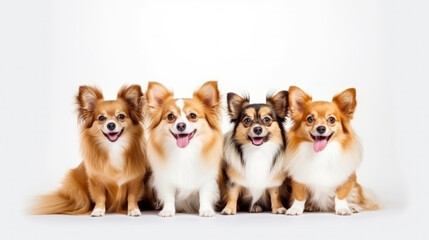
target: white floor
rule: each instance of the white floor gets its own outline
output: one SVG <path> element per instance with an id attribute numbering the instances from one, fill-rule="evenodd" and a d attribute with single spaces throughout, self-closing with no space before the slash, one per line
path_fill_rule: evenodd
<path id="1" fill-rule="evenodd" d="M 63 215 L 41 216 L 22 216 L 15 218 L 13 222 L 8 222 L 0 233 L 1 239 L 87 239 L 91 238 L 106 239 L 125 239 L 129 238 L 150 239 L 255 239 L 366 239 L 428 239 L 427 218 L 422 216 L 422 212 L 394 209 L 384 209 L 377 211 L 360 213 L 345 217 L 327 213 L 306 213 L 302 216 L 296 217 L 266 213 L 257 214 L 241 213 L 235 216 L 226 216 L 218 215 L 213 218 L 201 218 L 196 215 L 188 214 L 178 214 L 172 218 L 160 218 L 155 211 L 145 212 L 139 217 L 129 217 L 125 215 L 111 214 L 101 218 L 93 218 L 89 216 L 67 216 Z"/>

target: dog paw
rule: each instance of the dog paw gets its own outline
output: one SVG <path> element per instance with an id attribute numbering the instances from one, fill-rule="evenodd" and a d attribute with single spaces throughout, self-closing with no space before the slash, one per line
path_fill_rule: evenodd
<path id="1" fill-rule="evenodd" d="M 235 215 L 236 213 L 236 209 L 232 209 L 228 207 L 226 207 L 222 210 L 221 214 L 224 215 Z"/>
<path id="2" fill-rule="evenodd" d="M 214 217 L 215 215 L 215 214 L 214 210 L 210 209 L 201 209 L 199 212 L 199 216 L 204 217 Z"/>
<path id="3" fill-rule="evenodd" d="M 164 210 L 160 211 L 159 216 L 164 217 L 173 217 L 175 214 L 175 210 L 166 209 L 162 209 Z"/>
<path id="4" fill-rule="evenodd" d="M 259 213 L 263 212 L 263 210 L 261 206 L 257 205 L 253 205 L 250 210 L 251 213 Z"/>
<path id="5" fill-rule="evenodd" d="M 358 213 L 362 211 L 363 211 L 363 209 L 360 205 L 356 204 L 349 204 L 349 206 L 350 210 L 354 213 Z"/>
<path id="6" fill-rule="evenodd" d="M 281 207 L 280 208 L 272 209 L 272 213 L 275 214 L 285 214 L 287 210 L 285 209 L 287 208 Z"/>
<path id="7" fill-rule="evenodd" d="M 293 216 L 297 216 L 302 214 L 303 213 L 303 209 L 298 208 L 294 207 L 291 207 L 293 208 L 289 208 L 286 212 L 286 215 Z"/>
<path id="8" fill-rule="evenodd" d="M 352 210 L 349 210 L 351 209 L 347 207 L 343 207 L 341 208 L 336 208 L 336 214 L 339 215 L 343 216 L 347 216 L 352 214 Z"/>
<path id="9" fill-rule="evenodd" d="M 105 209 L 104 209 L 97 208 L 93 210 L 91 214 L 91 217 L 101 217 L 105 215 Z"/>
<path id="10" fill-rule="evenodd" d="M 128 211 L 128 216 L 137 217 L 137 216 L 141 216 L 141 211 L 137 208 L 133 209 Z"/>

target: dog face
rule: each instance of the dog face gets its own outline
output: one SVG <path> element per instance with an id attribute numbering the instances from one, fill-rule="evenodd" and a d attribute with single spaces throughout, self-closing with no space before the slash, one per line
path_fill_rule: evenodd
<path id="1" fill-rule="evenodd" d="M 180 148 L 186 148 L 191 142 L 191 140 L 198 138 L 206 139 L 210 138 L 209 134 L 211 130 L 220 129 L 219 120 L 220 97 L 216 82 L 207 82 L 198 90 L 194 94 L 193 99 L 174 99 L 172 92 L 159 83 L 152 82 L 148 84 L 147 99 L 151 121 L 150 128 L 155 138 L 172 143 L 173 142 Z"/>
<path id="2" fill-rule="evenodd" d="M 339 140 L 344 137 L 344 135 L 351 131 L 349 123 L 353 116 L 356 105 L 356 91 L 352 88 L 348 89 L 337 95 L 333 98 L 332 102 L 321 102 L 323 101 L 312 102 L 311 97 L 297 87 L 291 87 L 289 90 L 289 97 L 291 113 L 291 117 L 294 123 L 293 131 L 296 131 L 305 141 L 314 142 L 314 150 L 317 152 L 321 151 L 325 148 L 329 141 Z"/>
<path id="3" fill-rule="evenodd" d="M 76 97 L 76 102 L 78 106 L 78 117 L 82 124 L 83 129 L 89 130 L 92 136 L 96 138 L 100 141 L 106 141 L 115 142 L 122 136 L 127 135 L 127 130 L 131 130 L 132 127 L 138 124 L 142 121 L 143 94 L 139 85 L 132 85 L 130 86 L 124 86 L 118 93 L 117 100 L 109 101 L 105 101 L 100 90 L 94 87 L 88 86 L 80 86 L 78 95 Z"/>
<path id="4" fill-rule="evenodd" d="M 235 122 L 234 135 L 235 140 L 239 145 L 252 144 L 255 146 L 259 146 L 268 141 L 278 142 L 280 144 L 285 144 L 283 125 L 287 114 L 288 102 L 288 91 L 282 91 L 273 96 L 268 96 L 266 100 L 266 104 L 249 104 L 249 99 L 246 97 L 244 98 L 234 93 L 229 93 L 227 97 L 229 114 L 231 118 L 231 122 Z"/>

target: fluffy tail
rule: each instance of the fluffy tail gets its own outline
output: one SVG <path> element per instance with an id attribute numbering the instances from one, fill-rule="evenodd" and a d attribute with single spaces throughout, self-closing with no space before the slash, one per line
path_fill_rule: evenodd
<path id="1" fill-rule="evenodd" d="M 30 211 L 33 214 L 84 214 L 89 213 L 90 209 L 92 208 L 88 188 L 87 178 L 84 166 L 82 162 L 78 167 L 69 171 L 64 180 L 63 184 L 60 189 L 50 194 L 44 195 L 38 198 Z"/>
<path id="2" fill-rule="evenodd" d="M 377 202 L 378 202 L 376 195 L 371 189 L 362 187 L 363 201 L 362 207 L 366 210 L 376 210 L 380 208 Z"/>

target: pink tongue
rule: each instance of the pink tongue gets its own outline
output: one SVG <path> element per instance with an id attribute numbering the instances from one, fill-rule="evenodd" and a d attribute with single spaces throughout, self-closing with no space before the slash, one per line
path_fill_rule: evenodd
<path id="1" fill-rule="evenodd" d="M 314 148 L 315 152 L 319 152 L 323 150 L 326 146 L 328 142 L 327 139 L 328 138 L 323 138 L 323 139 L 319 137 L 316 137 L 314 144 Z"/>
<path id="2" fill-rule="evenodd" d="M 181 134 L 177 136 L 177 146 L 180 148 L 185 148 L 189 143 L 189 135 L 187 134 Z"/>
<path id="3" fill-rule="evenodd" d="M 108 134 L 108 137 L 110 141 L 116 141 L 119 135 L 119 133 L 115 133 L 113 134 Z"/>
<path id="4" fill-rule="evenodd" d="M 264 138 L 252 138 L 252 141 L 254 145 L 261 145 L 263 142 Z"/>

